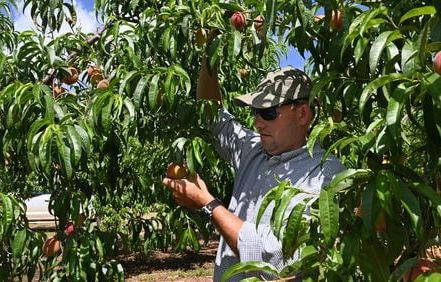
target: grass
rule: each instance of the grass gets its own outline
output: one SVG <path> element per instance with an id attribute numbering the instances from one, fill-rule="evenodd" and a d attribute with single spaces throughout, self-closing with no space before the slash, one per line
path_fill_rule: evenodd
<path id="1" fill-rule="evenodd" d="M 213 268 L 211 267 L 208 268 L 202 267 L 194 269 L 188 270 L 178 269 L 180 270 L 174 270 L 156 271 L 152 273 L 145 273 L 125 279 L 129 282 L 142 281 L 146 282 L 161 281 L 198 281 L 202 282 L 203 281 L 212 281 Z"/>

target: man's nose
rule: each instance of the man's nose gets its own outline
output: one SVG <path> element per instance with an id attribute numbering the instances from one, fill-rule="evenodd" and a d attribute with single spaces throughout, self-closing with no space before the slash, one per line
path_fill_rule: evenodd
<path id="1" fill-rule="evenodd" d="M 264 128 L 265 126 L 265 120 L 261 117 L 259 113 L 258 112 L 255 116 L 254 121 L 254 127 L 258 130 L 260 130 Z"/>

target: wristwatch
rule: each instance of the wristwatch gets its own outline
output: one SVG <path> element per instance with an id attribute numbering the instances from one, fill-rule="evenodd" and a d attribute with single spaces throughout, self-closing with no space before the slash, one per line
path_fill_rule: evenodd
<path id="1" fill-rule="evenodd" d="M 211 219 L 212 218 L 214 209 L 222 205 L 222 202 L 218 199 L 216 198 L 210 202 L 206 205 L 201 208 L 203 215 L 209 219 Z"/>

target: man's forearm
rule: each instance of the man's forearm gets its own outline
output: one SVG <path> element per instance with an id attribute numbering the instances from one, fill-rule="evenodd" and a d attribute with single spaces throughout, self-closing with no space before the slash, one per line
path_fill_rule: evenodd
<path id="1" fill-rule="evenodd" d="M 220 88 L 219 86 L 217 68 L 215 66 L 210 73 L 206 58 L 203 58 L 201 64 L 201 69 L 199 75 L 197 87 L 197 99 L 204 99 L 217 101 L 220 103 L 221 101 Z"/>
<path id="2" fill-rule="evenodd" d="M 229 210 L 222 206 L 220 206 L 213 211 L 213 217 L 212 219 L 218 230 L 224 238 L 224 239 L 237 256 L 239 254 L 237 244 L 239 232 L 244 222 L 238 217 L 229 211 Z"/>

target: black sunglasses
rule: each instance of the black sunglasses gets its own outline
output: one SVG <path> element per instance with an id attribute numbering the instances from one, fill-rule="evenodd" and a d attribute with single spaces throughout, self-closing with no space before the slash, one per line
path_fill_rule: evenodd
<path id="1" fill-rule="evenodd" d="M 258 113 L 264 120 L 271 121 L 269 120 L 274 120 L 277 118 L 278 114 L 276 110 L 277 107 L 280 107 L 278 106 L 274 106 L 274 107 L 262 109 L 255 108 L 251 108 L 253 114 L 255 117 Z"/>
<path id="2" fill-rule="evenodd" d="M 299 99 L 291 101 L 275 106 L 268 108 L 262 109 L 254 108 L 252 107 L 251 109 L 254 116 L 258 114 L 265 120 L 269 121 L 274 120 L 278 117 L 277 108 L 288 104 L 299 104 L 307 102 L 309 100 L 301 98 L 303 99 Z"/>

